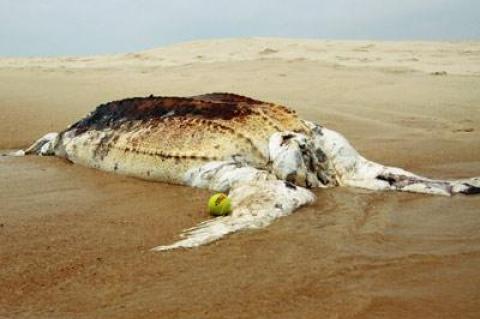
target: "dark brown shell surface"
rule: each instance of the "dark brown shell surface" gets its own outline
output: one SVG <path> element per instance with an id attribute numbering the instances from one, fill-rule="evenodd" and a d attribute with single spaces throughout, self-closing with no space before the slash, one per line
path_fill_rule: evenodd
<path id="1" fill-rule="evenodd" d="M 268 140 L 273 133 L 281 131 L 293 131 L 305 133 L 308 129 L 290 108 L 230 93 L 212 93 L 190 97 L 161 97 L 155 96 L 131 98 L 102 104 L 86 117 L 74 124 L 62 133 L 62 153 L 73 161 L 110 171 L 117 170 L 129 174 L 131 170 L 137 171 L 139 166 L 144 168 L 132 175 L 150 176 L 153 168 L 161 175 L 159 165 L 174 171 L 177 164 L 180 173 L 193 166 L 212 161 L 228 160 L 234 157 L 242 157 L 250 164 L 257 167 L 265 166 L 268 161 Z"/>

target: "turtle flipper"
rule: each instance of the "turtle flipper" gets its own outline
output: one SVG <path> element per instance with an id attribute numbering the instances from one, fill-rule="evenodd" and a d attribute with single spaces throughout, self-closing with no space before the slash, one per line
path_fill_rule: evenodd
<path id="1" fill-rule="evenodd" d="M 475 178 L 449 181 L 445 180 L 438 180 L 420 176 L 399 168 L 385 166 L 368 160 L 359 154 L 342 135 L 334 131 L 322 128 L 316 136 L 316 142 L 331 160 L 337 173 L 337 177 L 341 185 L 364 188 L 374 190 L 387 190 L 396 191 L 413 192 L 447 196 L 459 193 L 464 194 L 480 194 L 480 178 Z"/>
<path id="2" fill-rule="evenodd" d="M 477 178 L 472 178 L 468 179 L 455 181 L 455 185 L 453 188 L 454 192 L 463 194 L 467 195 L 471 195 L 480 194 L 480 177 L 475 177 Z"/>
<path id="3" fill-rule="evenodd" d="M 230 216 L 220 217 L 206 221 L 193 228 L 186 230 L 182 236 L 184 239 L 170 245 L 156 247 L 151 250 L 156 251 L 164 251 L 179 248 L 192 248 L 212 242 L 221 238 L 228 234 L 245 229 L 257 229 L 266 227 L 270 224 L 277 218 L 288 215 L 301 206 L 310 203 L 314 200 L 314 194 L 304 188 L 298 187 L 283 181 L 275 180 L 267 180 L 265 181 L 258 181 L 236 184 L 231 190 L 229 196 L 232 202 L 233 211 Z"/>
<path id="4" fill-rule="evenodd" d="M 51 155 L 55 155 L 54 150 L 59 138 L 59 134 L 57 133 L 48 133 L 39 139 L 24 151 L 25 156 L 26 155 L 30 155 L 30 154 L 46 156 Z"/>
<path id="5" fill-rule="evenodd" d="M 467 195 L 480 194 L 480 187 L 478 187 L 466 184 L 465 186 L 468 187 L 464 190 L 458 192 Z"/>

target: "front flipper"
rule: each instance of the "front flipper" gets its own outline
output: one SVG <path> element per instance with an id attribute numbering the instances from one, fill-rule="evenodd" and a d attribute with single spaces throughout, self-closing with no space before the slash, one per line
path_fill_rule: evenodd
<path id="1" fill-rule="evenodd" d="M 232 202 L 233 211 L 230 216 L 220 217 L 206 221 L 191 229 L 189 229 L 182 235 L 183 239 L 173 244 L 165 246 L 159 246 L 152 249 L 154 251 L 163 251 L 178 248 L 187 248 L 196 247 L 217 240 L 230 233 L 245 229 L 256 229 L 266 227 L 277 218 L 288 215 L 301 206 L 310 203 L 314 200 L 314 195 L 306 189 L 278 180 L 263 180 L 235 184 L 231 190 L 229 196 Z"/>
<path id="2" fill-rule="evenodd" d="M 43 156 L 54 155 L 55 151 L 54 152 L 55 147 L 58 142 L 60 134 L 56 133 L 48 133 L 39 139 L 33 144 L 24 151 L 25 156 L 26 155 L 30 155 L 31 154 Z"/>
<path id="3" fill-rule="evenodd" d="M 467 194 L 480 194 L 480 178 L 474 178 L 451 181 L 430 179 L 425 177 L 419 176 L 399 168 L 384 166 L 366 159 L 358 153 L 342 135 L 334 131 L 323 128 L 320 128 L 315 138 L 317 144 L 327 155 L 331 160 L 337 173 L 337 177 L 341 185 L 357 187 L 375 190 L 389 190 L 432 194 L 441 195 L 450 195 L 458 193 Z"/>

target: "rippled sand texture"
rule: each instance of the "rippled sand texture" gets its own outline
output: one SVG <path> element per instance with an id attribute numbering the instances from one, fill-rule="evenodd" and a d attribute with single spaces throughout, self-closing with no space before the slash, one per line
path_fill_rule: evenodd
<path id="1" fill-rule="evenodd" d="M 203 190 L 148 182 L 80 167 L 56 158 L 26 157 L 0 157 L 0 318 L 392 318 L 480 318 L 480 196 L 446 198 L 412 194 L 378 193 L 353 189 L 317 190 L 317 202 L 263 230 L 242 232 L 205 247 L 161 254 L 148 252 L 148 248 L 173 241 L 181 230 L 209 218 L 204 209 L 209 193 Z M 304 117 L 343 132 L 360 151 L 373 160 L 441 178 L 480 176 L 480 43 L 395 43 L 312 41 L 273 39 L 247 39 L 198 42 L 122 55 L 79 58 L 0 59 L 0 149 L 22 148 L 44 133 L 61 129 L 103 102 L 128 96 L 157 95 L 191 95 L 216 91 L 229 91 L 291 106 Z"/>

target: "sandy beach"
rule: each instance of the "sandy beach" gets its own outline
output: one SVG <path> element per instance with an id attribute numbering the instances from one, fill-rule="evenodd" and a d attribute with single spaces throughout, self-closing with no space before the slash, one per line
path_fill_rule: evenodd
<path id="1" fill-rule="evenodd" d="M 158 253 L 148 251 L 154 246 L 173 242 L 182 230 L 210 218 L 205 210 L 209 191 L 145 181 L 84 168 L 53 157 L 0 157 L 0 318 L 359 318 L 480 318 L 480 196 L 437 197 L 403 193 L 380 193 L 348 188 L 316 190 L 316 202 L 262 230 L 242 232 L 198 249 Z M 403 42 L 335 41 L 251 38 L 198 41 L 144 51 L 106 56 L 47 58 L 0 58 L 0 153 L 23 148 L 47 132 L 62 130 L 104 102 L 127 97 L 151 95 L 186 96 L 210 92 L 231 92 L 289 106 L 303 117 L 343 133 L 366 158 L 424 175 L 447 179 L 480 176 L 480 42 Z"/>

